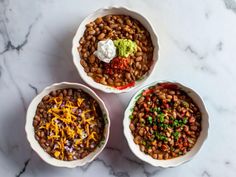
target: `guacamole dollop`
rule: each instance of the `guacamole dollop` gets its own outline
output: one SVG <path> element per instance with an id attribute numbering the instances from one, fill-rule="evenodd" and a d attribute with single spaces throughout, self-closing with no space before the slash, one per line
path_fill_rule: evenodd
<path id="1" fill-rule="evenodd" d="M 117 52 L 118 56 L 124 57 L 128 57 L 131 54 L 136 52 L 137 50 L 137 44 L 133 41 L 129 39 L 118 39 L 113 41 L 116 48 L 117 48 Z"/>

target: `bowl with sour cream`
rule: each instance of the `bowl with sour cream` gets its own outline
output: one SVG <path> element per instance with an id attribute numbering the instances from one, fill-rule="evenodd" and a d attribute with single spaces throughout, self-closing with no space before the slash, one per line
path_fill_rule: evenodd
<path id="1" fill-rule="evenodd" d="M 149 19 L 142 15 L 137 11 L 122 7 L 113 6 L 105 8 L 99 9 L 86 17 L 81 23 L 73 39 L 72 48 L 73 61 L 82 79 L 90 86 L 107 93 L 121 93 L 128 92 L 142 85 L 153 72 L 159 57 L 159 48 L 157 34 Z"/>

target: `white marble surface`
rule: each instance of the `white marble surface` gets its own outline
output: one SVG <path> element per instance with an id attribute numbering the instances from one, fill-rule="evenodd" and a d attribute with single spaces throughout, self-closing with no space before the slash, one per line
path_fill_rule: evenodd
<path id="1" fill-rule="evenodd" d="M 102 0 L 96 1 L 88 0 L 84 1 L 80 0 L 0 0 L 0 176 L 5 177 L 20 176 L 31 177 L 57 177 L 68 176 L 75 177 L 79 176 L 84 177 L 92 176 L 101 177 L 109 176 L 122 177 L 167 177 L 176 176 L 187 177 L 191 176 L 214 177 L 229 177 L 236 176 L 236 143 L 235 139 L 236 119 L 236 101 L 235 97 L 236 83 L 236 0 L 230 0 L 135 0 L 128 0 L 116 1 Z M 112 127 L 108 146 L 96 160 L 85 167 L 70 169 L 53 167 L 42 161 L 31 149 L 26 139 L 24 129 L 26 109 L 32 98 L 46 86 L 56 82 L 65 81 L 82 82 L 72 62 L 71 52 L 71 44 L 72 38 L 79 24 L 84 17 L 98 8 L 116 4 L 134 8 L 150 18 L 158 32 L 161 45 L 160 49 L 161 53 L 160 60 L 154 74 L 146 83 L 152 82 L 157 79 L 174 80 L 180 81 L 193 88 L 204 98 L 210 117 L 210 126 L 209 137 L 198 155 L 190 162 L 176 168 L 166 169 L 155 168 L 140 161 L 130 151 L 122 133 L 122 126 L 123 112 L 132 94 L 130 93 L 119 95 L 97 92 L 105 101 L 111 113 Z"/>

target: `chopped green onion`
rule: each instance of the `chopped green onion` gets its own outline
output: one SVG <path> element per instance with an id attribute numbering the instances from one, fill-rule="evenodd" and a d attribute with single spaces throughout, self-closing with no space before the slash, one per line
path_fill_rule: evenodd
<path id="1" fill-rule="evenodd" d="M 163 124 L 163 128 L 166 129 L 168 128 L 168 124 Z"/>
<path id="2" fill-rule="evenodd" d="M 179 120 L 175 119 L 172 124 L 173 127 L 181 127 L 187 123 L 187 119 L 186 116 L 183 120 Z"/>
<path id="3" fill-rule="evenodd" d="M 158 140 L 160 140 L 167 141 L 168 139 L 166 136 L 162 135 L 157 132 L 155 132 L 155 135 Z"/>
<path id="4" fill-rule="evenodd" d="M 185 125 L 188 121 L 186 116 L 183 120 L 183 122 Z"/>
<path id="5" fill-rule="evenodd" d="M 159 123 L 159 126 L 165 129 L 169 126 L 168 125 L 163 123 Z"/>
<path id="6" fill-rule="evenodd" d="M 164 122 L 164 118 L 165 114 L 163 113 L 159 114 L 158 113 L 157 120 L 158 118 L 160 122 Z"/>
<path id="7" fill-rule="evenodd" d="M 148 120 L 151 125 L 153 121 L 151 116 L 148 116 Z"/>
<path id="8" fill-rule="evenodd" d="M 178 140 L 179 136 L 179 131 L 178 133 L 177 131 L 173 133 L 174 138 L 177 140 Z"/>
<path id="9" fill-rule="evenodd" d="M 176 118 L 176 121 L 175 119 L 172 125 L 175 127 L 176 127 L 180 126 L 179 122 Z"/>
<path id="10" fill-rule="evenodd" d="M 132 119 L 133 119 L 133 115 L 130 115 L 129 118 Z"/>
<path id="11" fill-rule="evenodd" d="M 160 114 L 161 112 L 161 108 L 160 107 L 156 107 L 155 106 L 154 111 Z"/>

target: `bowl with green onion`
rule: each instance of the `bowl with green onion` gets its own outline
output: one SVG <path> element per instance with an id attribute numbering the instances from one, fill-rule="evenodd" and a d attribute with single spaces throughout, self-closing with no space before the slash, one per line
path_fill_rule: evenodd
<path id="1" fill-rule="evenodd" d="M 208 136 L 209 118 L 207 111 L 202 98 L 197 93 L 197 92 L 181 83 L 173 81 L 156 81 L 144 87 L 134 94 L 124 114 L 123 127 L 125 137 L 132 152 L 140 159 L 154 166 L 166 168 L 169 167 L 174 167 L 182 164 L 190 160 L 198 153 Z"/>

